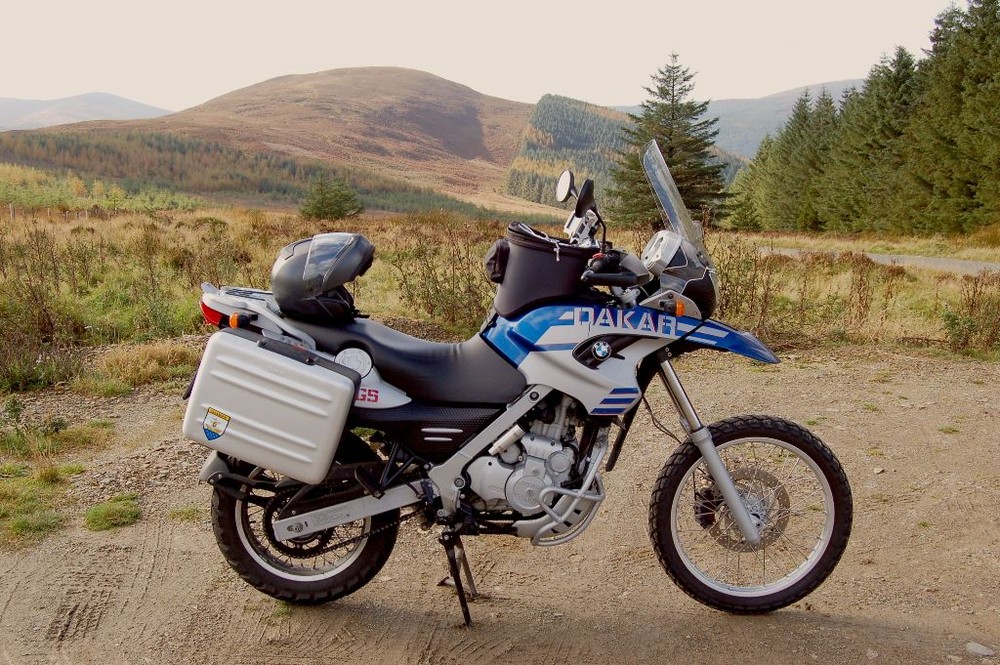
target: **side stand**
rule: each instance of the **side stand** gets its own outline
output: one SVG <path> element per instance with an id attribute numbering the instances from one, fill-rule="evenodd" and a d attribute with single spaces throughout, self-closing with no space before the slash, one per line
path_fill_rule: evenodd
<path id="1" fill-rule="evenodd" d="M 462 577 L 463 572 L 469 588 L 469 597 L 473 599 L 477 598 L 479 594 L 476 588 L 471 569 L 459 534 L 449 529 L 444 531 L 438 541 L 444 546 L 448 560 L 450 573 L 458 596 L 466 626 L 471 626 L 472 621 Z"/>

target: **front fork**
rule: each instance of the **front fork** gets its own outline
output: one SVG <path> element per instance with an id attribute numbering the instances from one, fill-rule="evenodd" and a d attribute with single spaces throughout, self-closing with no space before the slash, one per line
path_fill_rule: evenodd
<path id="1" fill-rule="evenodd" d="M 701 454 L 715 483 L 719 490 L 744 539 L 751 545 L 757 545 L 760 541 L 760 533 L 749 513 L 713 441 L 709 428 L 701 422 L 678 377 L 668 358 L 660 364 L 660 375 L 680 416 L 681 424 Z"/>

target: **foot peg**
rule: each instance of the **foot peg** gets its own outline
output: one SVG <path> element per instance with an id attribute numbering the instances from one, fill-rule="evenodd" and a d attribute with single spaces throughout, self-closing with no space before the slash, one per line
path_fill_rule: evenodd
<path id="1" fill-rule="evenodd" d="M 458 596 L 466 626 L 471 626 L 472 622 L 466 593 L 469 598 L 476 599 L 479 595 L 477 591 L 470 566 L 460 536 L 454 531 L 446 530 L 439 538 L 439 542 L 444 546 L 448 560 L 450 573 Z M 467 593 L 463 582 L 463 573 L 469 589 Z"/>

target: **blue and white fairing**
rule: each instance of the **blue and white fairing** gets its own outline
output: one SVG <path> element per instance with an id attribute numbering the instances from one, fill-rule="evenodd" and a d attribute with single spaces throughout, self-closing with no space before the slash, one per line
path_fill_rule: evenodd
<path id="1" fill-rule="evenodd" d="M 734 352 L 763 362 L 778 363 L 777 357 L 751 334 L 737 330 L 713 320 L 671 316 L 657 310 L 639 306 L 627 309 L 570 303 L 541 307 L 512 320 L 499 317 L 482 332 L 482 336 L 493 348 L 521 371 L 528 383 L 548 386 L 577 398 L 591 415 L 620 415 L 631 409 L 641 397 L 641 390 L 636 377 L 637 367 L 645 357 L 679 339 L 708 348 Z M 609 354 L 607 346 L 598 344 L 604 339 L 635 338 L 630 344 Z"/>

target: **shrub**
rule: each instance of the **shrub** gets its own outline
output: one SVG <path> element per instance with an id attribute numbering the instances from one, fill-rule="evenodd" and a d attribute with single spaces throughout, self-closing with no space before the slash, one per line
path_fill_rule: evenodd
<path id="1" fill-rule="evenodd" d="M 404 299 L 423 315 L 464 334 L 470 334 L 480 326 L 495 292 L 494 286 L 486 275 L 483 258 L 491 242 L 503 232 L 499 225 L 491 225 L 459 218 L 452 214 L 442 213 L 411 218 L 414 227 L 396 237 L 393 248 L 382 254 L 398 273 L 399 289 Z"/>
<path id="2" fill-rule="evenodd" d="M 943 324 L 951 349 L 958 352 L 979 351 L 987 352 L 1000 350 L 1000 272 L 983 271 L 974 276 L 963 277 L 959 302 L 952 308 L 946 309 L 942 314 Z"/>
<path id="3" fill-rule="evenodd" d="M 137 502 L 137 494 L 118 495 L 105 502 L 92 507 L 86 511 L 84 518 L 86 527 L 93 531 L 101 531 L 130 525 L 135 523 L 141 519 L 141 510 Z"/>

